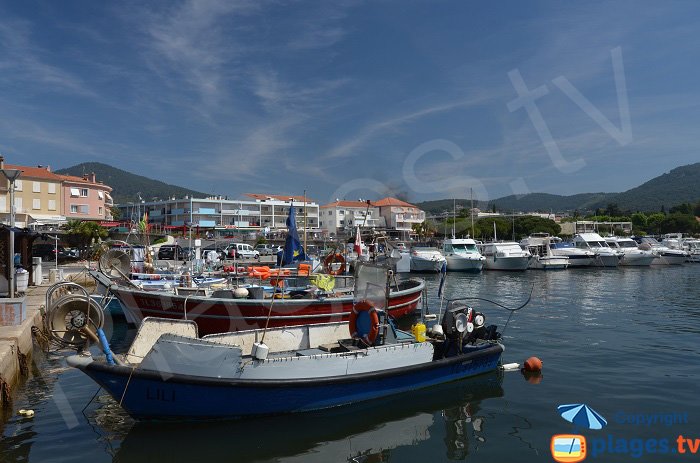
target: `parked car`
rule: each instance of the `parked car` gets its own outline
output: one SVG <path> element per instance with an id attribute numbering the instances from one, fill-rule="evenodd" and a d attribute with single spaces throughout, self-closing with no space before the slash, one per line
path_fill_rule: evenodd
<path id="1" fill-rule="evenodd" d="M 160 260 L 186 260 L 187 255 L 184 249 L 178 245 L 162 245 L 159 249 L 157 257 Z"/>
<path id="2" fill-rule="evenodd" d="M 280 248 L 280 246 L 274 244 L 270 244 L 269 243 L 265 244 L 260 244 L 256 245 L 254 249 L 259 252 L 259 254 L 264 256 L 267 255 L 276 255 L 277 252 Z"/>
<path id="3" fill-rule="evenodd" d="M 51 243 L 40 243 L 34 245 L 32 248 L 32 257 L 40 257 L 44 262 L 49 261 L 62 261 L 71 260 L 76 258 L 67 251 L 63 246 L 59 245 L 56 248 L 56 245 Z"/>
<path id="4" fill-rule="evenodd" d="M 233 243 L 226 247 L 226 255 L 230 258 L 250 258 L 259 259 L 260 253 L 259 251 L 254 249 L 251 245 L 243 243 Z"/>

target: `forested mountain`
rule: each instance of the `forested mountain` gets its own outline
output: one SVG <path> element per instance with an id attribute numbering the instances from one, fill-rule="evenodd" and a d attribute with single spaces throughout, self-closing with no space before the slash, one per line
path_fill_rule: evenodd
<path id="1" fill-rule="evenodd" d="M 102 163 L 90 162 L 55 171 L 59 174 L 81 176 L 94 172 L 97 180 L 113 188 L 112 196 L 115 204 L 122 204 L 131 201 L 137 201 L 139 192 L 142 199 L 147 201 L 156 198 L 163 199 L 174 196 L 180 198 L 186 195 L 192 195 L 202 198 L 210 195 L 201 192 L 169 184 L 125 171 Z"/>

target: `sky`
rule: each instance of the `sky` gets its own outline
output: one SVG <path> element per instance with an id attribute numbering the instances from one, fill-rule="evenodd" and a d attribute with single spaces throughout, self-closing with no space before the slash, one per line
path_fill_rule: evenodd
<path id="1" fill-rule="evenodd" d="M 686 2 L 357 1 L 207 0 L 132 2 L 48 1 L 0 2 L 0 151 L 7 163 L 65 168 L 84 162 L 101 162 L 154 179 L 216 195 L 240 197 L 244 192 L 306 194 L 322 204 L 338 199 L 377 199 L 391 194 L 412 201 L 457 197 L 484 200 L 532 192 L 563 194 L 624 191 L 679 166 L 700 161 L 697 145 L 700 123 L 700 2 Z"/>

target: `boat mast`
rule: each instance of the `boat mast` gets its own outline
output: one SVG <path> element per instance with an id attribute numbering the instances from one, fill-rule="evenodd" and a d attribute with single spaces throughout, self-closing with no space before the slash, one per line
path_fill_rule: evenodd
<path id="1" fill-rule="evenodd" d="M 307 247 L 307 220 L 306 199 L 306 190 L 304 190 L 304 209 L 303 207 L 304 215 L 304 253 L 306 253 Z"/>
<path id="2" fill-rule="evenodd" d="M 455 233 L 456 213 L 456 200 L 457 199 L 453 198 L 453 216 L 452 235 L 452 239 L 455 239 Z"/>
<path id="3" fill-rule="evenodd" d="M 474 229 L 474 217 L 473 208 L 474 210 L 473 201 L 473 188 L 470 188 L 471 206 L 470 212 L 471 220 L 472 235 L 472 239 L 474 239 L 475 234 Z"/>

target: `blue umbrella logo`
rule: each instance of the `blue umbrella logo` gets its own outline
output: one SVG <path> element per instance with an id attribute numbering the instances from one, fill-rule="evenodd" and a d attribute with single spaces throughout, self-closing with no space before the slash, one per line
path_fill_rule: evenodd
<path id="1" fill-rule="evenodd" d="M 565 404 L 557 407 L 558 410 L 562 418 L 581 428 L 599 430 L 607 425 L 606 419 L 594 410 L 585 404 Z"/>

